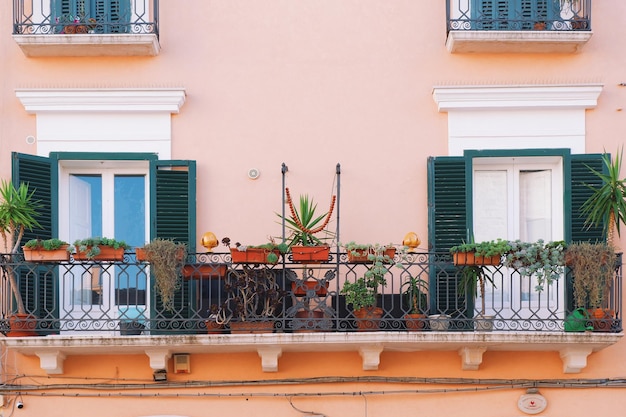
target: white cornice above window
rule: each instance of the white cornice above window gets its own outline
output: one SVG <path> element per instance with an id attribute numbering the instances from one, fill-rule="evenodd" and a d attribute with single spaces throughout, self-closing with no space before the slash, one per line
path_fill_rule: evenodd
<path id="1" fill-rule="evenodd" d="M 438 106 L 440 112 L 451 110 L 511 109 L 529 108 L 536 109 L 550 108 L 555 109 L 588 109 L 593 108 L 597 105 L 597 101 L 603 87 L 601 84 L 585 84 L 581 85 L 520 86 L 452 86 L 434 87 L 433 92 L 433 97 Z"/>
<path id="2" fill-rule="evenodd" d="M 36 115 L 36 154 L 42 156 L 47 156 L 52 152 L 92 152 L 96 150 L 103 152 L 152 152 L 158 154 L 160 159 L 169 159 L 171 155 L 172 127 L 172 114 L 178 114 L 185 101 L 186 95 L 184 88 L 108 88 L 95 89 L 79 88 L 73 89 L 16 89 L 16 95 L 28 113 Z"/>
<path id="3" fill-rule="evenodd" d="M 462 155 L 465 149 L 521 149 L 566 148 L 575 153 L 585 153 L 585 111 L 596 107 L 603 87 L 601 84 L 576 84 L 569 85 L 471 86 L 443 86 L 433 88 L 433 98 L 437 105 L 439 112 L 448 112 L 448 155 Z"/>
<path id="4" fill-rule="evenodd" d="M 159 112 L 178 113 L 185 101 L 186 94 L 183 88 L 158 88 L 156 89 L 16 89 L 16 95 L 28 113 L 59 112 Z"/>

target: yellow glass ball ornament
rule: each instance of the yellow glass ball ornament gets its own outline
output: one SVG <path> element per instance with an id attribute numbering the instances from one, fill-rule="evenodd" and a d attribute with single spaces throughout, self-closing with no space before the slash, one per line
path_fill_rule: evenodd
<path id="1" fill-rule="evenodd" d="M 213 248 L 217 247 L 218 245 L 218 240 L 214 233 L 210 232 L 206 232 L 202 237 L 201 241 L 201 245 L 207 249 L 207 251 L 211 252 Z"/>
<path id="2" fill-rule="evenodd" d="M 415 232 L 410 232 L 405 235 L 405 236 L 402 243 L 409 248 L 409 252 L 414 252 L 419 246 L 421 242 L 418 236 Z"/>

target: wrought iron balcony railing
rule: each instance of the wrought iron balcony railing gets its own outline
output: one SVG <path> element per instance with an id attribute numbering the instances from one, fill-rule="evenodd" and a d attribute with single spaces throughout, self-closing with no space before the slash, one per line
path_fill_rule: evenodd
<path id="1" fill-rule="evenodd" d="M 448 0 L 446 4 L 447 26 L 447 31 L 514 31 L 537 30 L 560 31 L 582 30 L 591 31 L 591 0 L 556 1 L 552 0 L 514 0 L 503 2 L 490 1 L 474 2 L 459 0 Z"/>
<path id="2" fill-rule="evenodd" d="M 96 2 L 82 2 L 70 0 L 13 0 L 13 35 L 84 34 L 155 34 L 158 38 L 159 28 L 158 22 L 159 0 L 108 0 Z"/>
<path id="3" fill-rule="evenodd" d="M 3 331 L 7 332 L 8 318 L 14 311 L 15 303 L 9 287 L 9 273 L 18 280 L 27 316 L 33 319 L 33 329 L 39 337 L 54 334 L 151 335 L 229 333 L 232 322 L 223 325 L 214 317 L 228 318 L 238 307 L 230 293 L 238 280 L 247 277 L 270 278 L 281 301 L 275 304 L 271 317 L 257 315 L 268 296 L 269 287 L 257 291 L 258 303 L 248 310 L 248 323 L 270 322 L 274 332 L 324 331 L 329 332 L 349 332 L 358 330 L 356 317 L 342 293 L 343 284 L 360 278 L 371 265 L 349 262 L 345 253 L 332 253 L 328 263 L 306 265 L 292 262 L 289 254 L 276 265 L 251 265 L 233 264 L 227 253 L 190 254 L 180 274 L 180 285 L 170 310 L 164 308 L 160 298 L 156 296 L 149 264 L 136 261 L 133 253 L 126 253 L 124 262 L 90 262 L 73 260 L 53 263 L 32 263 L 15 256 L 3 256 L 0 306 L 4 317 Z M 388 265 L 387 285 L 378 288 L 378 305 L 382 310 L 382 318 L 369 320 L 369 331 L 479 331 L 492 329 L 499 331 L 560 331 L 564 329 L 564 320 L 573 309 L 570 271 L 540 292 L 536 292 L 534 280 L 502 266 L 488 267 L 484 297 L 472 288 L 461 288 L 463 268 L 453 266 L 449 254 L 410 253 L 396 265 Z M 611 311 L 610 317 L 589 320 L 587 324 L 600 331 L 617 332 L 622 331 L 622 272 L 620 256 L 611 287 L 605 295 L 605 311 Z M 411 303 L 402 293 L 410 279 L 423 280 L 424 298 L 415 293 L 416 310 L 429 316 L 407 321 L 404 316 L 413 310 Z"/>

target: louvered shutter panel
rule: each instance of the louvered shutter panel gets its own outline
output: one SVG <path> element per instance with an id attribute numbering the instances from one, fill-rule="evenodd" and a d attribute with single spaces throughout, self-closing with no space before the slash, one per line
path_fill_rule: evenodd
<path id="1" fill-rule="evenodd" d="M 572 155 L 571 160 L 571 208 L 570 212 L 571 216 L 571 240 L 576 242 L 581 241 L 604 241 L 603 227 L 586 227 L 585 222 L 586 217 L 581 211 L 581 207 L 584 203 L 593 193 L 589 186 L 599 188 L 602 184 L 602 180 L 599 178 L 589 169 L 590 167 L 599 172 L 606 172 L 606 168 L 603 163 L 601 154 L 586 154 L 584 155 Z"/>
<path id="2" fill-rule="evenodd" d="M 468 230 L 467 215 L 468 211 L 466 193 L 467 186 L 466 175 L 466 165 L 464 157 L 431 157 L 428 161 L 428 199 L 429 203 L 428 218 L 430 251 L 437 254 L 435 264 L 430 269 L 429 283 L 430 287 L 430 309 L 432 314 L 441 313 L 449 314 L 454 317 L 465 316 L 467 308 L 464 297 L 458 296 L 458 270 L 450 263 L 442 261 L 449 256 L 449 249 L 467 240 Z"/>
<path id="3" fill-rule="evenodd" d="M 52 169 L 52 163 L 49 158 L 17 153 L 12 153 L 12 180 L 16 185 L 22 182 L 28 182 L 30 190 L 35 190 L 34 197 L 43 206 L 38 210 L 39 214 L 36 218 L 42 227 L 25 232 L 22 243 L 35 238 L 47 239 L 58 237 L 57 228 L 58 213 L 57 208 L 57 180 L 56 171 Z M 58 274 L 58 267 L 53 267 L 26 265 L 18 270 L 20 288 L 26 311 L 36 315 L 39 320 L 38 330 L 40 334 L 48 334 L 58 332 L 52 323 L 58 323 L 58 283 L 55 278 Z"/>
<path id="4" fill-rule="evenodd" d="M 95 0 L 95 13 L 99 22 L 103 22 L 103 25 L 100 26 L 95 30 L 99 33 L 126 33 L 130 32 L 129 24 L 131 16 L 131 5 L 130 0 Z"/>
<path id="5" fill-rule="evenodd" d="M 151 236 L 187 243 L 190 253 L 195 253 L 196 194 L 195 190 L 196 178 L 196 168 L 195 161 L 151 161 L 151 211 L 153 215 Z M 189 326 L 194 324 L 185 319 L 190 319 L 190 308 L 196 300 L 194 288 L 190 287 L 190 282 L 183 280 L 180 290 L 175 293 L 174 308 L 171 312 L 163 309 L 160 296 L 153 291 L 155 301 L 152 305 L 157 307 L 151 316 L 156 318 L 152 333 L 159 334 L 180 331 L 189 331 Z M 165 319 L 160 323 L 159 317 Z M 182 319 L 177 323 L 176 318 Z"/>
<path id="6" fill-rule="evenodd" d="M 41 205 L 38 211 L 37 221 L 41 224 L 41 228 L 30 230 L 26 230 L 23 238 L 22 243 L 34 238 L 49 239 L 57 236 L 56 232 L 57 228 L 56 221 L 57 217 L 56 204 L 56 183 L 54 187 L 55 198 L 53 203 L 53 189 L 51 181 L 53 176 L 50 159 L 45 157 L 23 154 L 13 153 L 13 173 L 12 175 L 14 183 L 17 187 L 21 181 L 29 184 L 29 190 L 34 191 L 34 199 L 39 201 Z"/>

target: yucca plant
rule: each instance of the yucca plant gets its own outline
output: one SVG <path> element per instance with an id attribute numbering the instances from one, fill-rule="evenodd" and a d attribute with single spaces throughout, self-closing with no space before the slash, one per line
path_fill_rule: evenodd
<path id="1" fill-rule="evenodd" d="M 608 173 L 598 171 L 588 166 L 592 173 L 602 180 L 602 185 L 598 188 L 587 185 L 594 193 L 585 201 L 581 207 L 581 211 L 586 217 L 585 224 L 589 227 L 594 226 L 598 227 L 603 226 L 607 244 L 614 244 L 614 233 L 620 234 L 620 223 L 626 223 L 626 178 L 620 178 L 620 174 L 623 154 L 623 146 L 612 162 L 610 155 L 605 152 L 602 156 L 602 161 Z"/>
<path id="2" fill-rule="evenodd" d="M 0 203 L 0 230 L 4 243 L 4 249 L 5 257 L 9 257 L 17 253 L 25 230 L 31 230 L 36 227 L 40 228 L 41 226 L 37 220 L 38 210 L 41 206 L 40 202 L 34 199 L 35 190 L 29 190 L 29 185 L 25 183 L 20 183 L 17 189 L 12 182 L 2 181 L 0 188 L 0 197 L 2 200 Z M 16 279 L 15 272 L 12 267 L 8 266 L 2 270 L 8 277 L 11 288 L 16 304 L 18 314 L 26 314 L 22 296 Z M 8 265 L 12 265 L 9 261 Z"/>
<path id="3" fill-rule="evenodd" d="M 329 210 L 325 213 L 316 215 L 317 205 L 308 195 L 301 195 L 299 201 L 299 206 L 297 209 L 295 206 L 288 188 L 285 189 L 290 213 L 289 217 L 283 217 L 287 227 L 292 232 L 287 241 L 290 247 L 297 245 L 308 246 L 323 245 L 325 240 L 333 236 L 332 232 L 325 230 L 326 236 L 321 238 L 314 235 L 321 232 L 322 233 L 330 221 L 336 200 L 335 196 L 332 197 Z M 280 214 L 278 215 L 283 218 Z"/>

